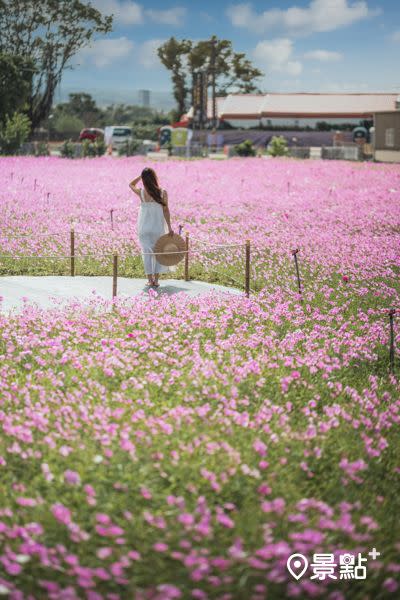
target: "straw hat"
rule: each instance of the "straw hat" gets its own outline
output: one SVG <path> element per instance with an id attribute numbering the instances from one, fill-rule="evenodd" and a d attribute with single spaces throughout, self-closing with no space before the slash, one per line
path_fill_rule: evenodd
<path id="1" fill-rule="evenodd" d="M 169 234 L 162 235 L 157 241 L 153 250 L 157 260 L 162 266 L 171 266 L 180 262 L 185 256 L 184 252 L 186 248 L 184 239 L 178 234 L 174 233 L 172 236 Z M 164 254 L 169 252 L 172 254 Z"/>

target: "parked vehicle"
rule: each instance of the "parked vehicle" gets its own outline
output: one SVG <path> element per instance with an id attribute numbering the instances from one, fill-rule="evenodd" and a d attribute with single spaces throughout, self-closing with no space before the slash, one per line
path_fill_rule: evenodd
<path id="1" fill-rule="evenodd" d="M 97 128 L 85 128 L 80 132 L 79 139 L 81 141 L 87 139 L 92 142 L 96 141 L 96 139 L 101 138 L 104 136 L 104 130 Z"/>
<path id="2" fill-rule="evenodd" d="M 132 128 L 125 126 L 107 126 L 105 129 L 105 142 L 107 147 L 111 145 L 113 149 L 117 149 L 129 142 L 133 141 L 133 135 Z"/>

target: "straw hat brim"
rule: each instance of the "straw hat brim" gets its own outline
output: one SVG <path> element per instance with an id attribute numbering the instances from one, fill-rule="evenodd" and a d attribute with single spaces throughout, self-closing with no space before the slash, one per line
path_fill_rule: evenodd
<path id="1" fill-rule="evenodd" d="M 166 234 L 160 237 L 157 241 L 153 249 L 157 260 L 162 266 L 172 266 L 180 262 L 185 256 L 184 252 L 186 248 L 184 239 L 179 235 L 174 233 L 173 236 Z"/>

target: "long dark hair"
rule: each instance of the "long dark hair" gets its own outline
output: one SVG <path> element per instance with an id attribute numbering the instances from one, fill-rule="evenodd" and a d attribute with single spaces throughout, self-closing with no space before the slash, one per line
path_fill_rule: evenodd
<path id="1" fill-rule="evenodd" d="M 155 201 L 164 206 L 165 204 L 162 197 L 162 192 L 158 182 L 157 176 L 154 170 L 150 168 L 146 168 L 142 170 L 141 176 L 144 187 L 147 192 Z"/>

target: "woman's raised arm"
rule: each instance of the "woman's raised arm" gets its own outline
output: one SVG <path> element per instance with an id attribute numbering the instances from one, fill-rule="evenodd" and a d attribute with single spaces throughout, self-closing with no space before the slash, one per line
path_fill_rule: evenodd
<path id="1" fill-rule="evenodd" d="M 140 189 L 136 187 L 138 182 L 141 180 L 141 175 L 139 175 L 139 176 L 132 180 L 129 184 L 130 189 L 136 194 L 140 197 Z"/>

